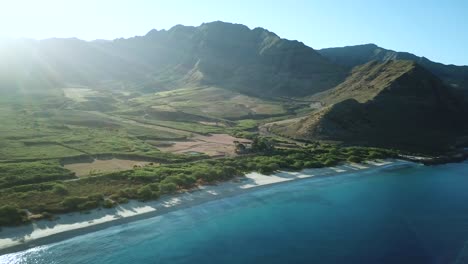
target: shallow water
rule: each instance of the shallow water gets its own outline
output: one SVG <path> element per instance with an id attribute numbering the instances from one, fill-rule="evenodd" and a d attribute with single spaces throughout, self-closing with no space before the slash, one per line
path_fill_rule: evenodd
<path id="1" fill-rule="evenodd" d="M 35 248 L 18 253 L 0 256 L 0 263 L 209 263 L 425 263 L 468 263 L 468 163 L 428 167 L 420 166 L 389 171 L 371 172 L 325 178 L 320 178 L 288 183 L 170 213 L 162 216 L 135 222 L 76 237 L 62 242 Z"/>

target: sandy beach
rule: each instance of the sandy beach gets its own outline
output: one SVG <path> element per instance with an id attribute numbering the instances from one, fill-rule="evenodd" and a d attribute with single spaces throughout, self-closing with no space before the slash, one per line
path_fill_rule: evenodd
<path id="1" fill-rule="evenodd" d="M 88 213 L 75 213 L 59 215 L 59 219 L 53 221 L 41 220 L 25 226 L 2 228 L 0 235 L 0 254 L 4 254 L 22 250 L 33 247 L 60 241 L 72 237 L 133 221 L 156 216 L 176 210 L 193 206 L 206 202 L 224 198 L 286 182 L 316 177 L 325 177 L 374 170 L 393 168 L 415 164 L 407 161 L 385 160 L 369 162 L 362 164 L 345 164 L 333 167 L 316 169 L 308 169 L 298 172 L 281 172 L 271 175 L 264 175 L 257 173 L 250 173 L 242 177 L 216 185 L 203 186 L 191 191 L 163 197 L 155 201 L 145 202 L 132 201 L 111 209 L 99 209 L 93 210 Z"/>

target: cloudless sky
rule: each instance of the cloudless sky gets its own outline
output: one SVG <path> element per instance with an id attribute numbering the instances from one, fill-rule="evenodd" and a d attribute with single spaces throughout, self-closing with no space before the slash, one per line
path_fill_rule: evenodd
<path id="1" fill-rule="evenodd" d="M 407 51 L 432 60 L 449 64 L 468 65 L 468 1 L 462 0 L 314 0 L 142 0 L 0 0 L 0 37 L 24 37 L 40 39 L 55 37 L 76 37 L 87 40 L 100 39 L 112 39 L 146 34 L 151 28 L 168 29 L 177 24 L 197 26 L 204 22 L 209 22 L 217 20 L 245 24 L 251 28 L 262 27 L 274 32 L 283 38 L 299 40 L 316 49 L 370 43 L 374 43 L 382 47 L 399 51 Z"/>

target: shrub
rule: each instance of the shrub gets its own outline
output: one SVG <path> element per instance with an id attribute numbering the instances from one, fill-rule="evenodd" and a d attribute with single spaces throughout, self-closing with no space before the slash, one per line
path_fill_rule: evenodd
<path id="1" fill-rule="evenodd" d="M 174 193 L 177 189 L 177 185 L 172 182 L 171 182 L 164 181 L 159 184 L 159 188 L 163 194 L 167 194 Z"/>
<path id="2" fill-rule="evenodd" d="M 269 165 L 268 163 L 268 167 L 271 171 L 275 172 L 273 171 L 276 171 L 280 169 L 280 166 L 278 164 L 274 163 L 270 163 Z"/>
<path id="3" fill-rule="evenodd" d="M 89 210 L 94 209 L 99 207 L 99 203 L 97 201 L 91 200 L 89 201 L 87 201 L 78 205 L 77 208 L 80 210 Z"/>
<path id="4" fill-rule="evenodd" d="M 0 207 L 0 226 L 14 225 L 18 225 L 27 222 L 27 214 L 23 211 L 14 206 L 10 205 L 7 205 Z"/>
<path id="5" fill-rule="evenodd" d="M 118 204 L 123 204 L 128 203 L 128 199 L 117 194 L 114 194 L 112 195 L 108 198 Z"/>
<path id="6" fill-rule="evenodd" d="M 63 207 L 68 210 L 76 210 L 80 204 L 85 202 L 86 200 L 87 202 L 87 198 L 83 197 L 79 197 L 71 196 L 70 197 L 66 197 L 61 203 Z"/>
<path id="7" fill-rule="evenodd" d="M 267 166 L 262 166 L 258 168 L 258 171 L 259 173 L 267 175 L 272 173 L 273 171 Z"/>
<path id="8" fill-rule="evenodd" d="M 124 197 L 120 197 L 116 200 L 118 204 L 124 204 L 129 202 L 130 201 L 126 198 Z"/>
<path id="9" fill-rule="evenodd" d="M 107 200 L 104 200 L 103 205 L 104 208 L 113 208 L 116 204 L 116 203 L 109 199 L 105 199 Z"/>
<path id="10" fill-rule="evenodd" d="M 385 156 L 381 153 L 376 151 L 370 151 L 368 155 L 368 158 L 371 159 L 379 159 L 384 157 Z"/>
<path id="11" fill-rule="evenodd" d="M 45 211 L 41 213 L 42 217 L 45 219 L 50 220 L 54 220 L 54 215 L 46 211 Z"/>
<path id="12" fill-rule="evenodd" d="M 159 184 L 157 183 L 153 183 L 146 185 L 150 187 L 152 191 L 159 192 Z"/>
<path id="13" fill-rule="evenodd" d="M 330 159 L 330 158 L 324 161 L 326 162 L 322 163 L 327 167 L 329 167 L 334 166 L 338 164 L 338 161 L 334 159 Z"/>
<path id="14" fill-rule="evenodd" d="M 304 163 L 301 161 L 295 161 L 292 166 L 293 169 L 299 170 L 303 168 L 304 167 Z"/>
<path id="15" fill-rule="evenodd" d="M 317 161 L 307 161 L 304 163 L 304 167 L 309 168 L 320 168 L 324 166 L 323 164 Z"/>
<path id="16" fill-rule="evenodd" d="M 137 192 L 139 199 L 144 200 L 150 200 L 153 196 L 153 192 L 150 186 L 146 185 L 142 187 L 137 191 Z"/>
<path id="17" fill-rule="evenodd" d="M 52 192 L 58 195 L 64 195 L 68 194 L 68 189 L 62 184 L 55 184 L 52 189 Z"/>
<path id="18" fill-rule="evenodd" d="M 124 197 L 129 199 L 138 198 L 137 191 L 135 188 L 126 188 L 124 189 L 119 191 L 119 195 L 120 197 Z"/>
<path id="19" fill-rule="evenodd" d="M 362 159 L 360 157 L 353 155 L 349 157 L 348 157 L 347 161 L 349 162 L 356 163 L 361 163 L 362 161 Z"/>
<path id="20" fill-rule="evenodd" d="M 196 182 L 196 178 L 193 176 L 184 174 L 180 174 L 172 177 L 176 177 L 177 181 L 177 185 L 182 188 L 189 188 L 193 186 Z"/>
<path id="21" fill-rule="evenodd" d="M 98 202 L 104 200 L 104 198 L 102 194 L 94 194 L 89 196 L 86 198 L 89 200 L 97 201 Z"/>

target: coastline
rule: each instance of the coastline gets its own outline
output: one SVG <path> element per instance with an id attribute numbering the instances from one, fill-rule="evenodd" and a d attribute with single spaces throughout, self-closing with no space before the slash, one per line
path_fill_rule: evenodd
<path id="1" fill-rule="evenodd" d="M 385 169 L 394 169 L 416 165 L 410 161 L 387 159 L 376 162 L 367 162 L 363 164 L 354 164 L 348 163 L 333 167 L 314 169 L 306 169 L 299 172 L 280 172 L 270 175 L 264 175 L 257 173 L 251 173 L 227 182 L 220 183 L 216 185 L 202 186 L 196 189 L 174 195 L 164 196 L 157 200 L 146 202 L 131 201 L 127 204 L 120 205 L 110 209 L 98 209 L 92 210 L 88 213 L 75 213 L 60 215 L 59 219 L 53 221 L 41 220 L 24 226 L 3 228 L 0 232 L 0 255 L 21 251 L 29 248 L 61 241 L 76 236 L 135 221 L 154 217 L 174 211 L 198 205 L 207 202 L 230 197 L 260 189 L 267 188 L 280 184 L 318 177 L 328 177 L 332 176 L 375 171 Z"/>

